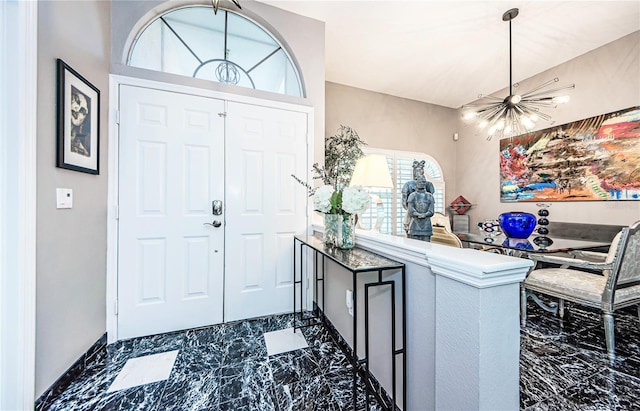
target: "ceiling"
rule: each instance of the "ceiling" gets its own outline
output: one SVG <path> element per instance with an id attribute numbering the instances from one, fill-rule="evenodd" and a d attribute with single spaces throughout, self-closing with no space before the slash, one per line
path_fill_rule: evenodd
<path id="1" fill-rule="evenodd" d="M 509 24 L 501 20 L 503 13 L 510 8 L 518 7 L 521 13 L 512 21 L 513 41 L 513 72 L 514 82 L 523 80 L 640 29 L 640 1 L 458 1 L 396 0 L 378 1 L 362 0 L 348 1 L 326 0 L 260 0 L 265 3 L 326 23 L 326 80 L 355 87 L 453 108 L 476 100 L 479 94 L 487 95 L 506 88 L 509 82 Z M 569 84 L 572 79 L 560 79 L 562 84 Z"/>

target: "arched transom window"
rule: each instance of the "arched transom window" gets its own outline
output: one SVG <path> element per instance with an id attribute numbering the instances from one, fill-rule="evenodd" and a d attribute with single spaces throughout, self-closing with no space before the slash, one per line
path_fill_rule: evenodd
<path id="1" fill-rule="evenodd" d="M 152 22 L 140 33 L 133 44 L 127 63 L 130 66 L 187 76 L 295 96 L 302 96 L 302 90 L 298 73 L 288 54 L 279 42 L 268 32 L 254 22 L 233 12 L 221 9 L 215 15 L 212 7 L 204 6 L 193 6 L 169 11 Z"/>

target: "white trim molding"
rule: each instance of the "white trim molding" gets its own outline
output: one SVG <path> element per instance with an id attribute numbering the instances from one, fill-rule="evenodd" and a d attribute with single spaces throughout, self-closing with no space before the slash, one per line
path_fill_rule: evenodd
<path id="1" fill-rule="evenodd" d="M 507 256 L 470 249 L 453 247 L 416 240 L 358 229 L 356 233 L 356 244 L 361 247 L 393 259 L 429 267 L 431 271 L 435 274 L 447 277 L 459 282 L 479 288 L 484 288 L 516 283 L 523 281 L 529 269 L 533 264 L 531 260 Z M 323 232 L 323 226 L 314 224 L 313 231 Z"/>
<path id="2" fill-rule="evenodd" d="M 108 125 L 109 129 L 108 150 L 108 190 L 107 213 L 107 246 L 106 269 L 106 320 L 107 344 L 117 341 L 117 280 L 118 260 L 117 256 L 118 242 L 118 206 L 119 202 L 118 191 L 119 183 L 118 164 L 119 142 L 119 88 L 120 82 L 111 74 L 109 85 L 109 106 Z"/>
<path id="3" fill-rule="evenodd" d="M 459 248 L 421 241 L 398 236 L 394 236 L 358 229 L 356 233 L 356 244 L 360 247 L 398 261 L 411 263 L 430 268 L 433 273 L 479 289 L 511 284 L 518 284 L 523 281 L 533 263 L 530 259 L 519 258 L 465 248 Z M 320 225 L 316 223 L 311 231 L 322 233 L 325 229 Z"/>
<path id="4" fill-rule="evenodd" d="M 436 274 L 480 289 L 509 284 L 517 284 L 524 280 L 529 268 L 533 265 L 531 260 L 513 257 L 471 249 L 460 249 L 441 245 L 437 250 L 433 249 L 426 252 L 427 259 L 432 271 Z"/>
<path id="5" fill-rule="evenodd" d="M 36 152 L 37 130 L 37 2 L 13 1 L 0 2 L 0 82 L 3 92 L 0 98 L 0 316 L 0 409 L 34 409 L 35 372 L 36 242 L 36 173 L 37 161 Z"/>

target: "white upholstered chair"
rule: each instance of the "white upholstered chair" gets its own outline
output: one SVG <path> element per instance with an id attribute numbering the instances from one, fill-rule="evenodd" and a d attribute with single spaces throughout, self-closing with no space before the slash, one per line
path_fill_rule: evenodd
<path id="1" fill-rule="evenodd" d="M 452 232 L 451 225 L 451 223 L 449 217 L 442 213 L 436 212 L 435 212 L 431 219 L 432 226 L 440 226 L 444 227 L 450 234 Z"/>
<path id="2" fill-rule="evenodd" d="M 459 248 L 462 248 L 462 243 L 460 239 L 456 235 L 445 229 L 445 227 L 439 226 L 433 226 L 432 229 L 433 232 L 430 241 L 432 243 L 451 246 Z"/>
<path id="3" fill-rule="evenodd" d="M 528 296 L 538 299 L 532 293 L 542 293 L 559 299 L 559 303 L 545 308 L 549 311 L 559 312 L 561 319 L 564 314 L 564 300 L 601 309 L 603 318 L 607 351 L 610 358 L 615 358 L 614 320 L 613 314 L 616 310 L 638 304 L 638 314 L 640 318 L 640 220 L 631 226 L 623 229 L 614 239 L 609 250 L 603 259 L 596 253 L 582 253 L 588 259 L 563 257 L 533 253 L 528 256 L 537 261 L 558 264 L 560 268 L 549 268 L 533 269 L 528 275 L 521 285 L 521 325 L 526 327 L 526 301 Z M 589 270 L 592 272 L 581 271 L 574 268 Z"/>
<path id="4" fill-rule="evenodd" d="M 444 214 L 436 212 L 431 218 L 432 228 L 433 232 L 429 242 L 433 243 L 447 245 L 455 247 L 462 248 L 462 243 L 456 235 L 452 233 L 449 217 Z"/>

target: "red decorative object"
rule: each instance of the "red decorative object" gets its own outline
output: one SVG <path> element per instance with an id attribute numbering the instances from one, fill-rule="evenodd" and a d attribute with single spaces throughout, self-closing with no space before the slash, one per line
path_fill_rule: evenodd
<path id="1" fill-rule="evenodd" d="M 472 204 L 468 202 L 462 195 L 461 195 L 451 202 L 451 209 L 454 210 L 457 214 L 462 215 L 464 214 L 471 208 Z"/>

